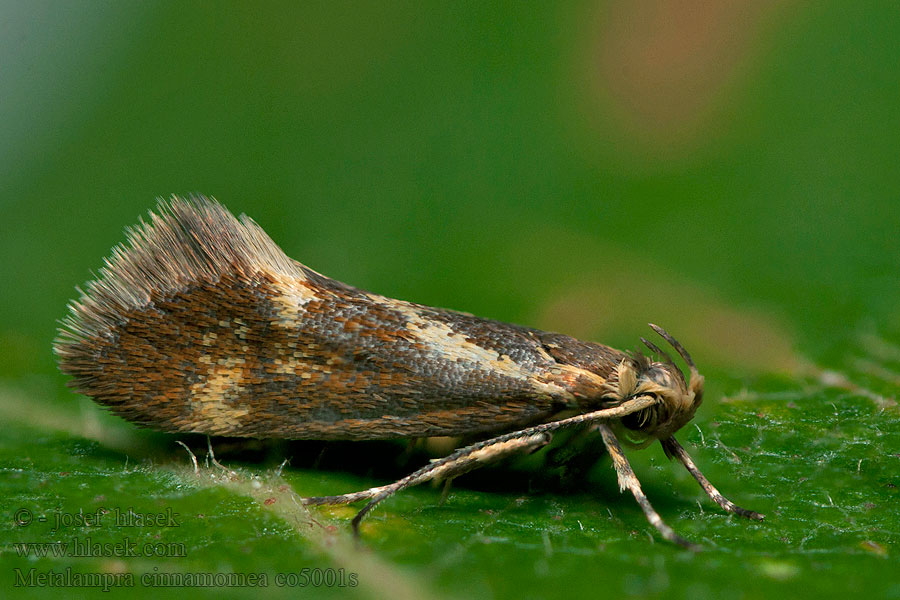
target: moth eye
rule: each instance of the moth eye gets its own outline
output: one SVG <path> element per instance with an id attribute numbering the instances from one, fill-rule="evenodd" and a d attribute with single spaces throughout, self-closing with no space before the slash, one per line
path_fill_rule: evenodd
<path id="1" fill-rule="evenodd" d="M 626 428 L 636 431 L 643 429 L 648 425 L 653 425 L 655 422 L 655 417 L 657 416 L 655 408 L 651 406 L 622 417 L 621 422 Z"/>

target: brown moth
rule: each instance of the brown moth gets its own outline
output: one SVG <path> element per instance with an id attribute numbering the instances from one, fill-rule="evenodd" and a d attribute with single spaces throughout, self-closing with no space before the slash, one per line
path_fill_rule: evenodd
<path id="1" fill-rule="evenodd" d="M 384 297 L 334 281 L 287 257 L 260 227 L 247 216 L 236 218 L 216 201 L 199 196 L 162 202 L 147 221 L 127 230 L 127 243 L 115 247 L 97 276 L 71 305 L 54 346 L 62 371 L 72 376 L 71 386 L 131 422 L 162 431 L 262 438 L 350 440 L 460 436 L 487 438 L 437 460 L 395 483 L 341 496 L 306 498 L 306 504 L 335 504 L 369 500 L 353 521 L 354 532 L 363 516 L 380 501 L 401 489 L 432 479 L 447 480 L 506 454 L 535 449 L 547 443 L 553 430 L 582 425 L 598 431 L 613 460 L 620 488 L 632 493 L 650 521 L 665 539 L 693 548 L 664 523 L 645 496 L 617 440 L 642 448 L 659 439 L 667 456 L 677 458 L 722 509 L 753 519 L 764 518 L 725 499 L 702 474 L 672 435 L 691 420 L 702 399 L 703 379 L 686 350 L 664 330 L 651 324 L 689 366 L 689 381 L 662 350 L 643 340 L 661 361 L 562 335 Z M 577 416 L 558 418 L 563 411 Z"/>

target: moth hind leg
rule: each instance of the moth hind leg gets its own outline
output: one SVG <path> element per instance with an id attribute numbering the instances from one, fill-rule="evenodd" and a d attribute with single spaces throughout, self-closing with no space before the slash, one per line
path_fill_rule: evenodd
<path id="1" fill-rule="evenodd" d="M 370 498 L 376 495 L 388 486 L 378 486 L 356 492 L 333 496 L 303 497 L 301 500 L 304 505 L 336 505 L 347 504 Z"/>
<path id="2" fill-rule="evenodd" d="M 460 449 L 443 458 L 434 461 L 415 472 L 391 484 L 340 496 L 314 497 L 303 499 L 304 504 L 343 504 L 370 498 L 369 503 L 361 509 L 352 522 L 354 534 L 358 535 L 359 522 L 376 504 L 398 491 L 437 477 L 444 478 L 457 476 L 477 466 L 479 462 L 488 462 L 509 453 L 536 448 L 549 442 L 551 437 L 550 432 L 565 428 L 624 416 L 649 407 L 657 402 L 652 396 L 639 396 L 614 407 L 584 413 L 556 421 L 551 421 L 482 441 Z M 650 505 L 637 487 L 645 504 Z M 673 531 L 670 535 L 680 540 Z M 624 456 L 619 448 L 622 461 Z"/>
<path id="3" fill-rule="evenodd" d="M 359 535 L 359 525 L 364 516 L 383 500 L 404 489 L 435 479 L 448 481 L 474 469 L 513 453 L 533 451 L 548 443 L 551 438 L 551 433 L 523 431 L 521 436 L 510 434 L 497 438 L 476 443 L 458 450 L 445 457 L 433 461 L 407 476 L 391 484 L 371 488 L 357 492 L 337 496 L 309 497 L 301 499 L 304 505 L 346 504 L 366 499 L 370 500 L 357 514 L 351 523 L 355 537 Z"/>

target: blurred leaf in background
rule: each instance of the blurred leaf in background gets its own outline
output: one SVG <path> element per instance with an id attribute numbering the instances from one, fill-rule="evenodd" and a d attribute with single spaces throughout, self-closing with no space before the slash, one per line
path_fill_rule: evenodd
<path id="1" fill-rule="evenodd" d="M 299 590 L 318 595 L 531 598 L 605 591 L 618 597 L 689 597 L 794 595 L 900 597 L 897 556 L 900 431 L 895 397 L 900 377 L 900 172 L 897 168 L 900 13 L 888 3 L 772 2 L 574 2 L 524 6 L 517 3 L 218 3 L 6 2 L 0 5 L 0 234 L 0 403 L 1 586 L 18 594 L 67 596 L 84 588 L 14 588 L 14 568 L 108 573 L 353 571 L 359 585 Z M 156 198 L 194 192 L 215 196 L 233 211 L 251 214 L 291 256 L 329 276 L 381 294 L 566 333 L 630 349 L 653 320 L 683 340 L 708 378 L 707 403 L 681 437 L 710 478 L 737 501 L 770 516 L 758 525 L 721 515 L 657 448 L 630 454 L 653 502 L 675 529 L 710 548 L 698 556 L 658 543 L 631 499 L 619 496 L 609 464 L 602 460 L 583 482 L 563 484 L 541 476 L 540 458 L 462 478 L 443 506 L 434 489 L 413 489 L 381 506 L 363 527 L 368 551 L 346 543 L 348 509 L 302 513 L 293 494 L 340 493 L 384 482 L 412 468 L 394 448 L 349 452 L 351 468 L 338 468 L 317 445 L 264 445 L 229 455 L 235 477 L 204 467 L 196 477 L 177 438 L 203 448 L 204 441 L 139 431 L 66 390 L 49 348 L 66 303 Z M 88 532 L 97 543 L 114 542 L 126 535 L 186 545 L 186 556 L 140 558 L 19 557 L 10 543 L 55 540 L 48 525 L 17 526 L 13 514 L 22 507 L 49 516 L 115 506 L 153 513 L 172 508 L 185 516 L 179 529 L 102 527 Z M 134 597 L 184 592 L 137 583 Z M 252 588 L 193 589 L 197 594 L 254 594 Z M 298 589 L 270 583 L 267 593 L 289 595 Z M 278 463 L 291 455 L 295 464 L 276 476 Z"/>

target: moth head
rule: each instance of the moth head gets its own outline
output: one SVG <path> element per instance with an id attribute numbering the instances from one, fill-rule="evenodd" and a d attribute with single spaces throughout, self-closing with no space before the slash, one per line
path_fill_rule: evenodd
<path id="1" fill-rule="evenodd" d="M 645 447 L 654 441 L 667 439 L 691 420 L 702 401 L 704 377 L 699 373 L 690 356 L 681 344 L 658 326 L 650 324 L 676 351 L 688 366 L 690 375 L 689 380 L 667 354 L 646 339 L 640 338 L 663 361 L 653 361 L 648 357 L 638 354 L 626 358 L 618 365 L 616 393 L 617 399 L 622 402 L 642 397 L 649 397 L 654 400 L 654 404 L 625 416 L 611 424 L 622 439 L 637 447 Z"/>

